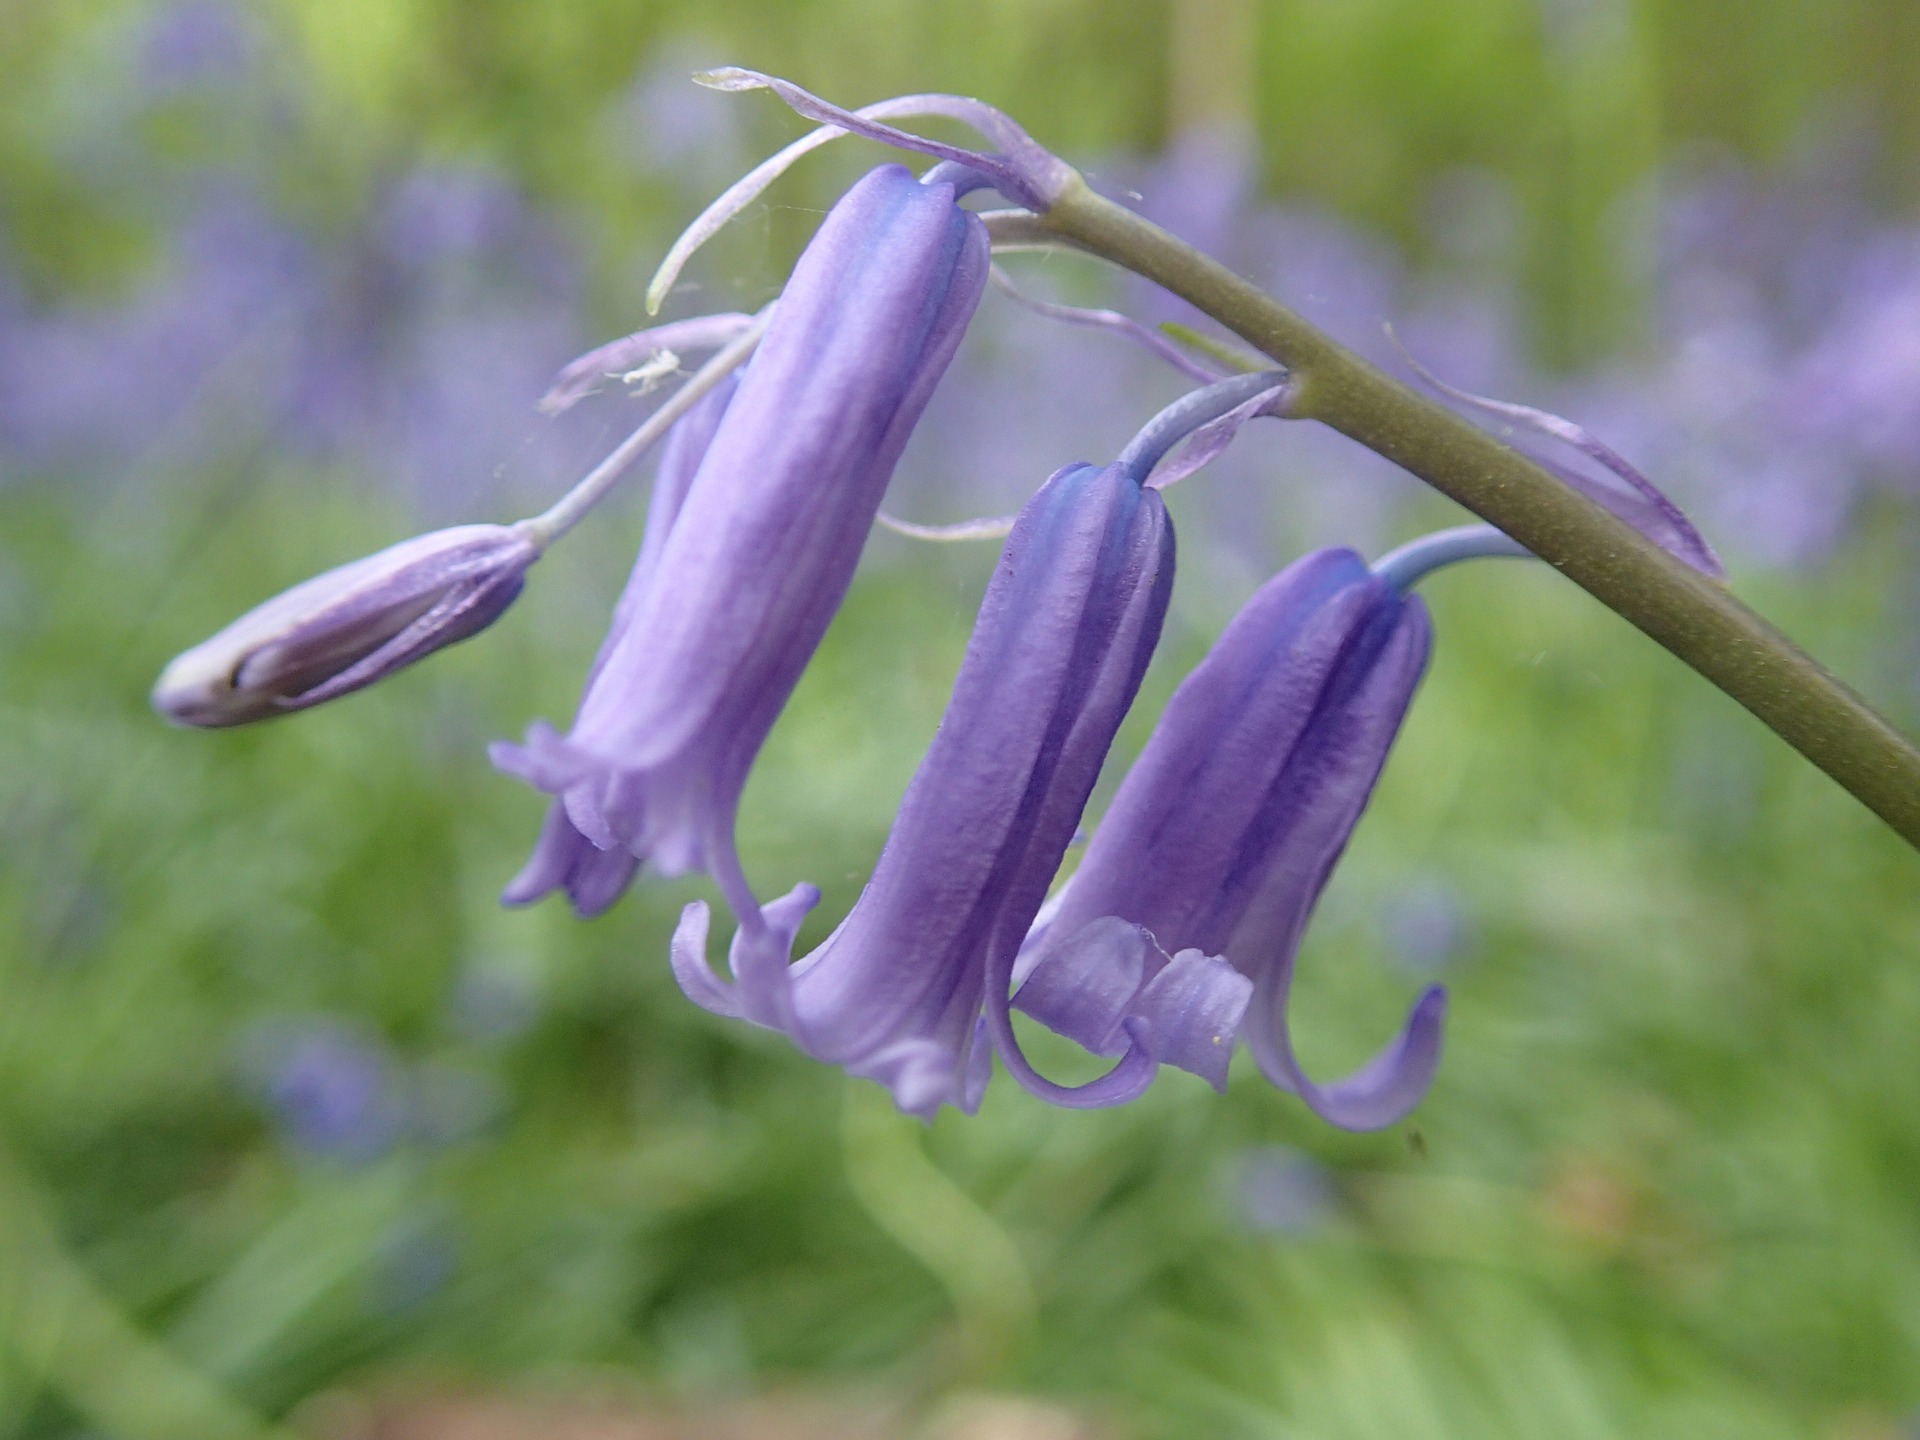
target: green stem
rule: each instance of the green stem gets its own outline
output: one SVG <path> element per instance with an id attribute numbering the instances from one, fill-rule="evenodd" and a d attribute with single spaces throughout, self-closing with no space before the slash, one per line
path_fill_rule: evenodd
<path id="1" fill-rule="evenodd" d="M 38 1379 L 54 1387 L 75 1410 L 103 1432 L 127 1440 L 296 1440 L 292 1433 L 257 1416 L 226 1391 L 147 1335 L 104 1293 L 65 1248 L 34 1182 L 0 1149 L 0 1349 L 13 1351 L 29 1384 Z"/>
<path id="2" fill-rule="evenodd" d="M 1179 294 L 1290 370 L 1295 388 L 1289 413 L 1321 421 L 1401 466 L 1512 536 L 1720 687 L 1858 798 L 1911 844 L 1920 849 L 1920 751 L 1870 706 L 1720 584 L 1700 574 L 1493 436 L 1379 370 L 1206 255 L 1076 181 L 1039 220 L 1047 230 Z"/>

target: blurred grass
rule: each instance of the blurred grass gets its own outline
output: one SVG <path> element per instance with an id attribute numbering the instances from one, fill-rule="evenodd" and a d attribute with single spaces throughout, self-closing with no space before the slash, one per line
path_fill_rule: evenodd
<path id="1" fill-rule="evenodd" d="M 1119 1113 L 1054 1113 L 999 1083 L 979 1116 L 919 1128 L 781 1042 L 696 1012 L 666 976 L 663 937 L 697 882 L 645 885 L 595 925 L 494 905 L 538 825 L 539 799 L 485 767 L 483 742 L 568 713 L 633 537 L 631 519 L 583 535 L 493 632 L 381 688 L 296 721 L 213 737 L 162 728 L 142 699 L 163 658 L 285 583 L 405 534 L 410 517 L 315 474 L 183 476 L 165 495 L 12 479 L 0 489 L 0 1135 L 0 1437 L 238 1435 L 384 1375 L 580 1385 L 614 1372 L 677 1396 L 878 1384 L 916 1398 L 983 1383 L 1081 1402 L 1142 1436 L 1897 1437 L 1920 1403 L 1920 1071 L 1920 912 L 1911 853 L 1731 705 L 1550 575 L 1490 566 L 1436 582 L 1437 660 L 1371 812 L 1307 942 L 1298 1015 L 1309 1068 L 1349 1065 L 1386 1035 L 1417 980 L 1396 965 L 1390 916 L 1413 887 L 1454 895 L 1466 919 L 1442 1079 L 1412 1126 L 1376 1137 L 1332 1134 L 1243 1068 L 1223 1099 L 1181 1075 Z M 1700 136 L 1775 151 L 1826 106 L 1860 106 L 1889 137 L 1889 192 L 1909 183 L 1920 88 L 1906 0 L 1580 6 L 1550 44 L 1532 4 L 1288 0 L 1259 9 L 1258 113 L 1275 182 L 1409 235 L 1426 179 L 1468 163 L 1520 183 L 1547 349 L 1566 356 L 1615 344 L 1634 323 L 1607 217 L 1661 153 Z M 319 211 L 392 153 L 482 153 L 516 169 L 597 241 L 608 294 L 678 217 L 601 143 L 609 96 L 667 41 L 786 70 L 838 96 L 946 86 L 991 94 L 1072 153 L 1153 144 L 1165 134 L 1164 10 L 1058 3 L 639 6 L 286 2 L 272 10 L 321 77 L 298 186 Z M 820 882 L 816 937 L 855 896 L 941 706 L 991 555 L 973 551 L 864 577 L 760 764 L 742 824 L 749 868 L 764 890 Z M 263 1018 L 357 1016 L 419 1077 L 454 1076 L 497 1098 L 489 1119 L 358 1162 L 303 1155 L 274 1128 L 245 1078 L 245 1038 Z M 14 0 L 0 35 L 0 204 L 40 287 L 92 285 L 134 263 L 139 239 L 81 203 L 44 56 L 98 26 L 99 10 Z M 1764 610 L 1913 728 L 1911 515 L 1885 514 L 1816 580 L 1741 578 Z M 1323 1165 L 1331 1199 L 1291 1233 L 1246 1223 L 1245 1157 L 1277 1145 Z M 1157 703 L 1206 643 L 1177 626 L 1147 688 Z M 520 1020 L 483 1024 L 475 996 L 520 996 Z M 766 141 L 791 129 L 770 106 L 750 121 Z"/>
<path id="2" fill-rule="evenodd" d="M 1915 1402 L 1920 1091 L 1910 1054 L 1920 1009 L 1920 931 L 1909 855 L 1847 799 L 1672 662 L 1546 575 L 1492 566 L 1436 584 L 1436 668 L 1306 952 L 1299 1016 L 1307 1063 L 1331 1070 L 1377 1044 L 1414 985 L 1394 970 L 1379 917 L 1409 876 L 1453 887 L 1479 936 L 1456 966 L 1449 1060 L 1411 1135 L 1337 1136 L 1245 1072 L 1223 1101 L 1181 1075 L 1118 1114 L 1053 1113 L 1002 1085 L 979 1117 L 918 1129 L 774 1040 L 701 1016 L 666 978 L 661 941 L 688 884 L 646 886 L 596 925 L 492 906 L 538 820 L 536 799 L 484 768 L 479 740 L 565 710 L 590 645 L 564 592 L 536 590 L 495 632 L 384 688 L 294 722 L 215 738 L 160 729 L 140 701 L 156 657 L 270 585 L 391 534 L 383 516 L 283 495 L 232 514 L 184 580 L 164 525 L 71 510 L 23 488 L 0 499 L 5 641 L 0 1100 L 11 1145 L 53 1195 L 68 1259 L 183 1365 L 268 1415 L 375 1367 L 494 1377 L 615 1367 L 687 1393 L 883 1375 L 912 1392 L 983 1380 L 1112 1404 L 1143 1434 L 1797 1435 L 1854 1405 L 1893 1417 Z M 964 590 L 893 573 L 858 589 L 757 774 L 744 828 L 763 885 L 816 877 L 844 911 L 939 708 L 969 607 Z M 269 1132 L 238 1078 L 237 1034 L 251 1017 L 306 1010 L 363 1015 L 408 1058 L 493 1076 L 507 1109 L 481 1134 L 355 1166 L 300 1158 Z M 1831 586 L 1765 597 L 1789 627 L 1855 674 L 1869 673 L 1892 546 L 1862 547 Z M 1240 1151 L 1278 1142 L 1320 1157 L 1338 1199 L 1305 1235 L 1260 1235 L 1242 1224 L 1231 1175 Z M 981 1249 L 972 1297 L 939 1255 L 942 1202 L 875 1203 L 876 1188 L 921 1145 L 957 1193 L 952 1245 Z M 76 1395 L 14 1335 L 7 1434 L 63 1435 Z M 454 1013 L 463 980 L 507 969 L 535 991 L 538 1019 L 508 1039 L 473 1034 Z M 1179 637 L 1149 684 L 1164 689 L 1197 654 L 1201 637 Z"/>

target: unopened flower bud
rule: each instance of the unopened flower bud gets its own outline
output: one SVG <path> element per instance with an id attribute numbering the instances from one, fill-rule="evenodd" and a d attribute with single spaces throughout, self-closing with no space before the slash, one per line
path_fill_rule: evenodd
<path id="1" fill-rule="evenodd" d="M 436 650 L 473 635 L 496 620 L 520 593 L 526 571 L 541 554 L 539 545 L 519 527 L 470 524 L 425 534 L 317 576 L 257 607 L 209 639 L 176 657 L 164 670 L 151 693 L 153 707 L 176 724 L 204 727 L 235 726 L 307 708 L 372 684 Z"/>

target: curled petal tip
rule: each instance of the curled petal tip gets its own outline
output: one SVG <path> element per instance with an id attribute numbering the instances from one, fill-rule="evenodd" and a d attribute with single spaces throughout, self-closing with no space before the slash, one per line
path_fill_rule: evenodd
<path id="1" fill-rule="evenodd" d="M 1323 1085 L 1310 1081 L 1287 1056 L 1296 1091 L 1317 1116 L 1341 1128 L 1356 1131 L 1385 1129 L 1405 1119 L 1423 1101 L 1437 1072 L 1443 1045 L 1447 992 L 1443 986 L 1432 986 L 1415 1003 L 1398 1038 L 1360 1070 L 1342 1080 Z"/>
<path id="2" fill-rule="evenodd" d="M 1420 1098 L 1437 1062 L 1441 995 L 1424 996 L 1402 1039 L 1361 1075 L 1320 1088 L 1302 1073 L 1289 1043 L 1286 1014 L 1296 949 L 1317 897 L 1362 811 L 1424 669 L 1430 637 L 1424 608 L 1375 577 L 1351 550 L 1322 550 L 1304 557 L 1264 586 L 1233 620 L 1205 660 L 1181 683 L 1099 825 L 1046 933 L 1074 937 L 1095 917 L 1121 917 L 1151 933 L 1162 953 L 1175 952 L 1126 1003 L 1128 1032 L 1155 1058 L 1224 1084 L 1233 1039 L 1242 1035 L 1267 1078 L 1342 1127 L 1365 1129 L 1391 1123 Z M 1108 987 L 1131 983 L 1131 973 L 1105 956 L 1096 965 Z M 1062 973 L 1084 1005 L 1093 990 L 1080 976 Z M 1071 937 L 1052 952 L 1070 958 Z"/>
<path id="3" fill-rule="evenodd" d="M 557 794 L 596 774 L 598 767 L 595 761 L 546 723 L 536 721 L 529 727 L 524 744 L 501 741 L 491 742 L 488 747 L 489 759 L 496 769 L 526 781 L 538 788 Z"/>
<path id="4" fill-rule="evenodd" d="M 1223 957 L 1209 956 L 1196 949 L 1186 949 L 1177 954 L 1144 988 L 1134 1004 L 1146 1027 L 1145 1043 L 1158 1060 L 1199 1076 L 1221 1093 L 1226 1087 L 1232 1053 L 1254 984 Z"/>
<path id="5" fill-rule="evenodd" d="M 711 910 L 705 901 L 695 900 L 685 906 L 670 943 L 670 966 L 675 979 L 690 1000 L 712 1013 L 728 1018 L 741 1018 L 744 1012 L 735 986 L 722 981 L 713 973 L 707 957 L 707 944 L 711 921 Z"/>
<path id="6" fill-rule="evenodd" d="M 531 904 L 557 889 L 564 891 L 579 918 L 588 919 L 605 912 L 621 897 L 640 863 L 624 849 L 599 847 L 576 826 L 562 801 L 552 802 L 539 839 L 526 865 L 502 891 L 501 903 L 512 908 Z"/>

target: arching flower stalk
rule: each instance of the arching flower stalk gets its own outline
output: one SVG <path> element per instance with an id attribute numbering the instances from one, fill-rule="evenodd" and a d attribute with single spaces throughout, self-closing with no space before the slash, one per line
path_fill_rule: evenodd
<path id="1" fill-rule="evenodd" d="M 1609 447 L 1558 416 L 1435 388 L 1573 446 L 1604 475 L 1526 459 L 1375 370 L 1198 253 L 1100 197 L 1002 113 L 961 96 L 909 95 L 850 112 L 760 73 L 726 69 L 703 78 L 723 89 L 768 88 L 821 125 L 733 185 L 673 246 L 648 295 L 655 309 L 690 253 L 803 153 L 850 133 L 937 157 L 920 181 L 897 165 L 873 170 L 834 207 L 772 307 L 657 325 L 585 355 L 558 376 L 544 406 L 559 411 L 611 377 L 649 389 L 693 353 L 712 357 L 565 498 L 519 524 L 441 530 L 328 572 L 257 608 L 166 668 L 153 703 L 184 725 L 239 725 L 348 694 L 488 625 L 515 599 L 533 562 L 607 493 L 639 454 L 670 433 L 641 549 L 567 735 L 536 724 L 522 746 L 495 746 L 495 763 L 554 797 L 534 853 L 505 896 L 516 904 L 562 889 L 582 915 L 611 905 L 641 868 L 710 870 L 737 920 L 724 980 L 706 963 L 707 905 L 688 906 L 671 946 L 677 980 L 705 1008 L 785 1032 L 804 1052 L 881 1082 L 910 1113 L 977 1106 L 996 1052 L 1024 1087 L 1064 1106 L 1112 1105 L 1138 1095 L 1167 1063 L 1223 1086 L 1240 1037 L 1263 1075 L 1339 1126 L 1392 1125 L 1418 1103 L 1436 1072 L 1446 995 L 1436 986 L 1418 998 L 1399 1036 L 1355 1075 L 1321 1084 L 1302 1071 L 1288 1029 L 1299 943 L 1322 888 L 1366 806 L 1428 662 L 1431 625 L 1409 588 L 1435 566 L 1519 548 L 1486 526 L 1428 536 L 1369 567 L 1349 550 L 1307 555 L 1261 589 L 1176 693 L 1068 884 L 1045 900 L 1156 642 L 1173 578 L 1173 535 L 1159 492 L 1207 462 L 1254 416 L 1318 419 L 1378 450 L 1504 526 L 1748 705 L 1911 836 L 1920 834 L 1920 753 L 1726 592 L 1713 551 L 1681 512 Z M 991 247 L 1070 243 L 1150 275 L 1286 363 L 1206 385 L 1157 415 L 1111 465 L 1059 470 L 1016 518 L 921 528 L 878 515 L 887 481 L 987 284 Z M 1007 537 L 941 727 L 911 785 L 869 885 L 830 937 L 795 965 L 792 944 L 819 893 L 806 884 L 762 907 L 740 869 L 732 826 L 747 772 L 844 596 L 875 518 L 928 539 Z M 1012 1021 L 1015 1008 L 1116 1063 L 1090 1084 L 1061 1086 L 1029 1064 Z M 1115 312 L 1027 302 L 1053 318 L 1123 333 L 1203 381 L 1214 369 Z M 916 115 L 961 120 L 987 138 L 981 151 L 925 139 L 887 123 Z M 985 187 L 1021 206 L 984 219 L 956 202 Z M 1233 349 L 1201 346 L 1209 362 L 1246 368 Z"/>

